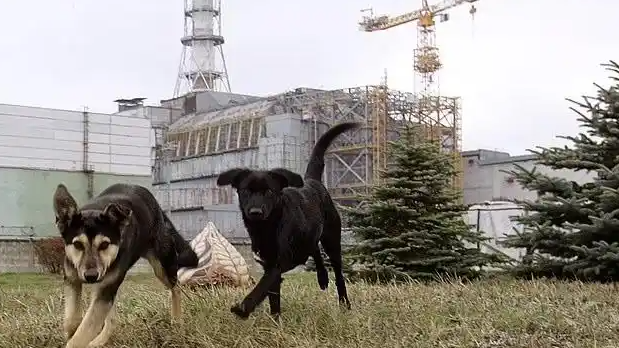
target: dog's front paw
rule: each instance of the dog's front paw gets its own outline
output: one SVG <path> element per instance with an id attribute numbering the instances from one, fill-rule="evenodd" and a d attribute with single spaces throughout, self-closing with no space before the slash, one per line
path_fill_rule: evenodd
<path id="1" fill-rule="evenodd" d="M 242 305 L 244 304 L 237 304 L 233 306 L 232 306 L 230 310 L 233 313 L 242 319 L 246 319 L 248 318 L 250 313 L 246 311 L 244 306 Z"/>
<path id="2" fill-rule="evenodd" d="M 348 298 L 346 297 L 342 297 L 344 298 L 340 298 L 339 301 L 340 306 L 342 309 L 351 310 L 352 308 L 351 304 Z"/>
<path id="3" fill-rule="evenodd" d="M 82 348 L 80 347 L 72 340 L 70 340 L 66 343 L 65 348 Z"/>
<path id="4" fill-rule="evenodd" d="M 66 341 L 70 340 L 73 336 L 75 334 L 76 330 L 75 329 L 73 330 L 64 330 L 64 335 Z"/>
<path id="5" fill-rule="evenodd" d="M 64 333 L 67 341 L 71 339 L 77 330 L 80 324 L 81 320 L 72 320 L 74 321 L 69 321 L 64 323 L 63 328 Z"/>
<path id="6" fill-rule="evenodd" d="M 87 348 L 100 348 L 105 346 L 105 343 L 99 342 L 92 342 L 88 344 Z"/>

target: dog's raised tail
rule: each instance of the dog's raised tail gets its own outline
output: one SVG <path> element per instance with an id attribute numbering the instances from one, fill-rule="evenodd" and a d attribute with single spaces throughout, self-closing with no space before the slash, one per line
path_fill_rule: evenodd
<path id="1" fill-rule="evenodd" d="M 198 266 L 199 260 L 197 255 L 190 245 L 182 236 L 174 226 L 165 213 L 164 218 L 165 227 L 168 233 L 169 233 L 173 236 L 174 244 L 177 254 L 177 259 L 178 267 L 181 268 L 185 267 L 188 268 L 194 268 Z"/>
<path id="2" fill-rule="evenodd" d="M 362 123 L 356 122 L 345 122 L 336 125 L 327 130 L 317 141 L 310 156 L 309 162 L 306 170 L 305 177 L 308 179 L 321 180 L 325 165 L 324 159 L 326 151 L 333 141 L 341 134 L 347 131 L 360 127 Z"/>

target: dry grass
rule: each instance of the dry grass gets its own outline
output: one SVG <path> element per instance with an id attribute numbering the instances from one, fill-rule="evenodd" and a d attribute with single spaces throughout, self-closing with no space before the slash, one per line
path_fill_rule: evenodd
<path id="1" fill-rule="evenodd" d="M 469 284 L 447 283 L 431 285 L 411 284 L 403 286 L 371 286 L 364 284 L 350 284 L 353 312 L 344 312 L 338 309 L 333 283 L 327 293 L 320 293 L 312 274 L 288 276 L 283 289 L 283 317 L 280 325 L 270 320 L 264 304 L 248 321 L 237 320 L 228 310 L 231 304 L 242 297 L 244 291 L 221 289 L 186 294 L 185 300 L 185 328 L 169 327 L 168 295 L 162 286 L 145 276 L 130 278 L 121 289 L 119 308 L 119 325 L 109 347 L 286 347 L 383 347 L 617 347 L 619 343 L 619 297 L 612 285 L 597 285 L 541 281 L 527 282 L 508 280 L 495 280 Z M 60 279 L 42 276 L 2 275 L 0 279 L 0 347 L 62 347 Z"/>

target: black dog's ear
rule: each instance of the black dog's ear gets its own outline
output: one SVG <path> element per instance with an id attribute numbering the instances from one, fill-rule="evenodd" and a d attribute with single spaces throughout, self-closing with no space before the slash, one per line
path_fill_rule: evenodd
<path id="1" fill-rule="evenodd" d="M 251 170 L 246 168 L 234 168 L 226 171 L 220 174 L 217 179 L 217 185 L 222 186 L 231 185 L 232 187 L 237 188 L 241 181 L 245 178 L 251 173 Z"/>
<path id="2" fill-rule="evenodd" d="M 269 169 L 269 173 L 273 175 L 276 179 L 281 184 L 282 188 L 287 187 L 294 187 L 299 188 L 304 186 L 303 176 L 284 168 L 275 168 L 270 170 Z"/>
<path id="3" fill-rule="evenodd" d="M 79 215 L 77 203 L 64 184 L 59 184 L 57 187 L 53 197 L 53 206 L 56 219 L 56 224 L 62 234 L 65 230 Z"/>
<path id="4" fill-rule="evenodd" d="M 121 205 L 116 203 L 110 203 L 105 206 L 102 215 L 114 224 L 120 225 L 127 224 L 132 216 L 132 210 L 127 207 Z"/>

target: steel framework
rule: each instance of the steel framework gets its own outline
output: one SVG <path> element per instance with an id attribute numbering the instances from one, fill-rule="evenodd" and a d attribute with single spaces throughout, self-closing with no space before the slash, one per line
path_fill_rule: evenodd
<path id="1" fill-rule="evenodd" d="M 308 138 L 311 142 L 328 126 L 345 121 L 355 121 L 362 122 L 364 127 L 341 136 L 333 145 L 326 163 L 326 172 L 325 183 L 331 193 L 334 200 L 343 205 L 356 205 L 362 203 L 365 196 L 369 194 L 372 187 L 379 184 L 381 179 L 380 173 L 388 164 L 388 156 L 387 143 L 398 138 L 405 127 L 414 127 L 419 130 L 419 141 L 438 140 L 444 152 L 452 153 L 459 158 L 459 98 L 433 97 L 436 104 L 428 111 L 426 102 L 422 102 L 412 93 L 390 90 L 384 83 L 379 85 L 351 88 L 329 91 L 316 91 L 281 95 L 281 102 L 289 112 L 299 114 L 308 122 Z"/>

